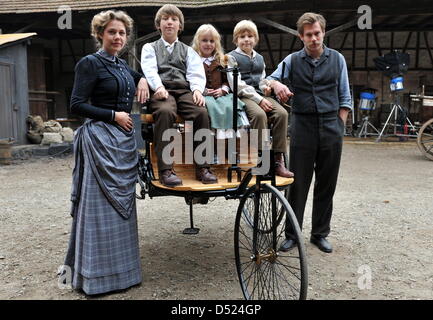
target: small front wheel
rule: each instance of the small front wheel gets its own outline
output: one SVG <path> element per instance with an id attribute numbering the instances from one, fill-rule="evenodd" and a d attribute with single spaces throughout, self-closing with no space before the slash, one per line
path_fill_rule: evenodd
<path id="1" fill-rule="evenodd" d="M 297 221 L 292 209 L 282 193 L 273 186 L 261 183 L 259 191 L 257 185 L 250 187 L 241 200 L 238 208 L 235 225 L 234 241 L 236 264 L 237 271 L 244 298 L 248 300 L 283 300 L 306 299 L 308 286 L 307 271 L 307 263 L 303 238 Z M 280 246 L 285 239 L 286 218 L 293 230 L 297 246 L 287 252 L 279 251 Z"/>

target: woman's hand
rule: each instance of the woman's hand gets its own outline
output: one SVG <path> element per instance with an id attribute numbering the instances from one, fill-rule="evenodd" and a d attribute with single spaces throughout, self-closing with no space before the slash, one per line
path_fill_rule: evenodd
<path id="1" fill-rule="evenodd" d="M 273 108 L 272 103 L 267 100 L 264 97 L 261 102 L 260 101 L 259 106 L 266 112 L 268 112 L 272 110 Z"/>
<path id="2" fill-rule="evenodd" d="M 132 130 L 133 126 L 133 122 L 129 114 L 125 112 L 121 111 L 122 112 L 115 112 L 115 116 L 114 119 L 117 124 L 127 131 L 128 131 Z"/>
<path id="3" fill-rule="evenodd" d="M 149 90 L 148 84 L 146 79 L 145 78 L 141 78 L 137 86 L 136 94 L 138 102 L 142 103 L 146 102 L 149 98 L 150 95 Z"/>
<path id="4" fill-rule="evenodd" d="M 193 100 L 194 104 L 199 105 L 197 106 L 204 107 L 205 105 L 205 100 L 202 94 L 199 90 L 194 90 L 193 95 Z"/>
<path id="5" fill-rule="evenodd" d="M 164 86 L 160 86 L 156 91 L 154 94 L 155 99 L 160 100 L 166 100 L 168 98 L 169 94 L 167 90 L 166 90 Z"/>

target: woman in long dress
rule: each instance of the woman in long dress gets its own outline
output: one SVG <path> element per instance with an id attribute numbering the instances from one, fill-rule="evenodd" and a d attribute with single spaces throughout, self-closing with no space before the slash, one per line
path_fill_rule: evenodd
<path id="1" fill-rule="evenodd" d="M 74 86 L 71 98 L 71 112 L 89 119 L 76 131 L 74 142 L 75 165 L 73 172 L 72 201 L 71 215 L 73 216 L 72 229 L 65 264 L 72 273 L 72 288 L 81 289 L 88 295 L 99 294 L 124 289 L 140 283 L 142 279 L 138 237 L 135 195 L 138 157 L 134 135 L 133 121 L 129 115 L 135 94 L 141 103 L 149 98 L 149 91 L 146 79 L 140 74 L 132 70 L 118 55 L 125 45 L 133 26 L 133 21 L 125 12 L 109 10 L 95 15 L 91 23 L 92 35 L 98 43 L 100 48 L 96 53 L 85 56 L 76 64 Z"/>

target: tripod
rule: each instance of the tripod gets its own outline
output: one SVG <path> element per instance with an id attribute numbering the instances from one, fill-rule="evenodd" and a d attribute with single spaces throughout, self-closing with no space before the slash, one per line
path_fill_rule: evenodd
<path id="1" fill-rule="evenodd" d="M 380 140 L 387 127 L 390 123 L 390 119 L 394 113 L 394 127 L 393 134 L 391 134 L 395 136 L 416 137 L 416 130 L 414 126 L 406 115 L 406 113 L 400 104 L 400 96 L 398 92 L 394 92 L 394 100 L 393 106 L 389 115 L 376 141 L 376 142 L 380 142 Z M 401 124 L 397 124 L 398 114 L 399 110 L 404 115 L 405 121 L 407 121 L 410 125 L 412 130 L 410 131 L 415 132 L 415 134 L 405 134 L 397 133 L 397 127 L 398 125 L 402 127 L 404 126 Z M 404 132 L 403 129 L 402 132 Z"/>
<path id="2" fill-rule="evenodd" d="M 370 122 L 369 121 L 369 115 L 365 115 L 367 116 L 363 116 L 361 126 L 359 130 L 358 135 L 359 138 L 364 137 L 364 138 L 370 135 L 378 135 L 379 133 L 379 132 L 375 126 Z M 369 133 L 368 131 L 368 127 L 370 127 L 377 133 Z"/>

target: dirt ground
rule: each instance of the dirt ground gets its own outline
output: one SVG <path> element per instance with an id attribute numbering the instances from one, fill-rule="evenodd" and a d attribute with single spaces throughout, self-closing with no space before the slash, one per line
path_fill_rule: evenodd
<path id="1" fill-rule="evenodd" d="M 307 249 L 309 274 L 308 299 L 433 299 L 433 163 L 422 156 L 413 142 L 397 143 L 360 143 L 356 141 L 345 141 L 340 176 L 335 197 L 331 234 L 328 238 L 335 248 L 332 254 L 323 253 L 309 243 L 309 233 L 311 225 L 311 198 L 308 203 L 305 216 L 304 237 Z M 184 235 L 180 232 L 189 224 L 188 207 L 182 198 L 164 197 L 138 201 L 138 214 L 143 283 L 124 292 L 100 296 L 95 299 L 243 299 L 235 271 L 233 237 L 234 222 L 238 201 L 219 198 L 205 206 L 195 205 L 195 225 L 201 229 L 197 236 Z M 56 272 L 64 258 L 70 231 L 69 198 L 73 160 L 72 155 L 62 158 L 45 158 L 15 161 L 12 165 L 0 167 L 0 299 L 88 299 L 84 294 L 58 287 Z"/>

